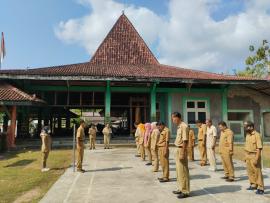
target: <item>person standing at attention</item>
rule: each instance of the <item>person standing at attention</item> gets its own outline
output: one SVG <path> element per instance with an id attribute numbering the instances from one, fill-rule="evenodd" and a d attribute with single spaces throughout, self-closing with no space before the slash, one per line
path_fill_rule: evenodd
<path id="1" fill-rule="evenodd" d="M 209 170 L 212 171 L 216 171 L 216 163 L 215 148 L 217 135 L 217 131 L 216 127 L 212 124 L 212 120 L 208 119 L 206 121 L 207 130 L 206 133 L 207 134 L 206 143 L 207 151 L 207 155 L 210 165 Z"/>
<path id="2" fill-rule="evenodd" d="M 195 137 L 194 130 L 190 128 L 190 125 L 188 125 L 188 149 L 187 147 L 188 153 L 188 158 L 190 161 L 194 161 L 194 153 L 195 141 Z"/>
<path id="3" fill-rule="evenodd" d="M 84 154 L 84 148 L 85 132 L 85 121 L 83 120 L 80 121 L 80 126 L 77 131 L 76 135 L 77 147 L 77 171 L 82 173 L 86 172 L 84 171 L 86 170 L 82 169 L 83 158 Z"/>
<path id="4" fill-rule="evenodd" d="M 109 149 L 110 145 L 110 141 L 112 132 L 112 130 L 109 123 L 107 123 L 102 132 L 104 136 L 104 149 Z"/>
<path id="5" fill-rule="evenodd" d="M 224 178 L 228 182 L 233 182 L 234 180 L 234 167 L 232 158 L 233 154 L 233 131 L 228 128 L 226 123 L 224 121 L 220 121 L 218 125 L 221 132 L 220 135 L 219 146 L 219 150 L 221 157 L 225 175 Z"/>
<path id="6" fill-rule="evenodd" d="M 246 154 L 245 158 L 247 169 L 249 179 L 250 187 L 246 189 L 249 190 L 257 190 L 255 194 L 262 195 L 264 194 L 264 182 L 262 172 L 261 158 L 261 154 L 263 147 L 262 138 L 260 134 L 254 129 L 254 123 L 250 122 L 246 122 L 246 130 L 247 134 L 246 135 L 245 150 Z"/>
<path id="7" fill-rule="evenodd" d="M 153 170 L 151 171 L 155 172 L 158 172 L 159 166 L 158 148 L 157 144 L 159 140 L 160 132 L 157 126 L 157 123 L 156 122 L 152 122 L 151 125 L 151 140 L 150 138 L 151 144 L 150 143 L 151 148 L 151 152 L 153 160 Z"/>
<path id="8" fill-rule="evenodd" d="M 175 157 L 176 165 L 176 173 L 177 177 L 178 189 L 177 191 L 173 191 L 174 194 L 178 194 L 178 198 L 180 199 L 189 197 L 190 191 L 190 180 L 188 164 L 187 148 L 188 142 L 188 128 L 187 124 L 182 121 L 182 118 L 180 113 L 175 111 L 172 115 L 172 120 L 175 125 L 177 125 L 177 133 L 175 141 L 176 151 Z"/>
<path id="9" fill-rule="evenodd" d="M 42 153 L 42 170 L 40 171 L 44 172 L 49 171 L 49 168 L 47 168 L 47 158 L 48 160 L 49 153 L 51 150 L 51 145 L 52 141 L 51 140 L 50 131 L 48 126 L 45 126 L 41 132 L 40 136 L 42 141 L 41 151 Z"/>
<path id="10" fill-rule="evenodd" d="M 144 142 L 145 153 L 146 153 L 148 159 L 148 163 L 145 164 L 150 166 L 151 164 L 152 166 L 152 157 L 150 149 L 151 129 L 151 123 L 146 123 L 145 126 Z"/>
<path id="11" fill-rule="evenodd" d="M 200 164 L 201 166 L 205 166 L 207 163 L 207 157 L 206 140 L 206 134 L 207 126 L 204 124 L 199 120 L 198 121 L 197 119 L 196 124 L 198 128 L 198 147 L 200 155 L 200 161 L 201 159 Z"/>
<path id="12" fill-rule="evenodd" d="M 89 134 L 90 146 L 90 150 L 95 149 L 96 137 L 97 130 L 94 124 L 91 124 L 91 127 L 89 129 Z"/>

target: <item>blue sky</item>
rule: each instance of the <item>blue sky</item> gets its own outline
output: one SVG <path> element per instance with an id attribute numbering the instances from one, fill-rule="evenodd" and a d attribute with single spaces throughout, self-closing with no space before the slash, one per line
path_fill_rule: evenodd
<path id="1" fill-rule="evenodd" d="M 66 23 L 72 19 L 81 19 L 85 16 L 91 16 L 93 11 L 92 6 L 96 5 L 97 0 L 1 0 L 0 25 L 0 31 L 4 32 L 6 45 L 6 57 L 3 64 L 3 69 L 15 68 L 38 67 L 44 67 L 56 65 L 84 62 L 90 60 L 92 52 L 86 47 L 91 45 L 84 45 L 82 40 L 73 38 L 61 39 L 64 34 L 69 32 L 68 28 L 59 28 L 60 22 Z M 131 14 L 131 19 L 136 19 L 132 13 L 137 11 L 141 8 L 146 8 L 148 13 L 152 13 L 157 20 L 152 22 L 164 21 L 164 24 L 168 24 L 175 14 L 171 9 L 174 0 L 98 0 L 105 2 L 112 1 L 122 5 L 124 2 L 126 7 L 133 7 Z M 237 16 L 246 10 L 246 5 L 243 0 L 205 0 L 205 4 L 197 5 L 203 12 L 210 3 L 209 14 L 213 21 L 220 22 L 224 21 L 231 16 Z M 161 31 L 153 29 L 158 34 L 153 42 L 148 43 L 154 54 L 158 56 L 162 62 L 173 65 L 181 65 L 181 61 L 176 61 L 184 54 L 175 49 L 168 47 L 164 47 L 163 42 L 165 38 Z M 182 59 L 184 65 L 190 67 L 200 69 L 200 62 L 191 63 L 193 54 L 197 59 L 208 51 L 205 45 L 202 50 L 199 46 L 196 52 L 187 53 L 191 58 L 186 61 Z M 238 62 L 235 58 L 233 63 L 224 65 L 224 70 L 234 69 L 233 65 L 237 66 L 244 66 L 241 62 L 243 55 Z M 214 62 L 208 63 L 201 59 L 201 66 L 211 71 L 216 72 Z M 107 33 L 100 33 L 98 44 L 100 43 L 100 39 L 104 37 Z M 150 33 L 144 33 L 143 28 L 139 28 L 143 34 L 142 35 L 147 37 Z M 188 15 L 193 12 L 195 16 L 197 11 L 190 8 Z M 169 57 L 161 51 L 168 49 Z M 60 30 L 61 34 L 60 37 L 56 35 L 56 30 Z M 179 5 L 179 13 L 181 13 L 181 6 L 191 6 L 189 5 Z M 221 53 L 211 55 L 219 56 L 223 54 L 221 45 Z M 105 14 L 100 14 L 102 18 L 106 18 Z M 190 26 L 197 26 L 191 21 Z M 135 22 L 135 25 L 140 25 L 140 22 Z M 224 49 L 224 54 L 230 51 Z M 86 6 L 86 1 L 91 6 Z M 165 39 L 168 41 L 169 34 Z M 178 37 L 182 39 L 185 35 Z M 196 42 L 192 45 L 196 47 Z M 196 53 L 201 49 L 201 53 Z M 112 26 L 109 22 L 108 26 Z M 252 43 L 252 39 L 248 42 Z M 197 58 L 195 54 L 199 54 Z M 128 18 L 130 13 L 127 13 Z M 228 54 L 227 58 L 231 55 Z"/>

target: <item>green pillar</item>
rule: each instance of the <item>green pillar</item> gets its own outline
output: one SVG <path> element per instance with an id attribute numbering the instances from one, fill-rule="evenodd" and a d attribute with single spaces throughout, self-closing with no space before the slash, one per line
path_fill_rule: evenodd
<path id="1" fill-rule="evenodd" d="M 151 89 L 151 122 L 157 121 L 156 120 L 156 83 L 154 83 Z"/>
<path id="2" fill-rule="evenodd" d="M 223 121 L 227 122 L 228 118 L 228 106 L 227 101 L 228 89 L 226 86 L 224 89 L 223 87 L 222 96 L 222 117 Z"/>
<path id="3" fill-rule="evenodd" d="M 106 87 L 105 98 L 105 123 L 107 123 L 111 121 L 110 115 L 111 105 L 111 92 L 110 81 L 107 81 Z"/>
<path id="4" fill-rule="evenodd" d="M 171 116 L 172 110 L 172 93 L 168 93 L 167 102 L 167 112 L 168 126 L 169 129 L 172 130 Z"/>

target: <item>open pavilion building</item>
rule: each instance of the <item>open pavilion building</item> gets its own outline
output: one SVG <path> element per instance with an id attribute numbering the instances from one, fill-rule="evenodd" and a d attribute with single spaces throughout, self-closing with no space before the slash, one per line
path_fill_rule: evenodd
<path id="1" fill-rule="evenodd" d="M 20 103 L 11 100 L 7 102 L 3 100 L 2 95 L 6 91 L 0 92 L 0 104 L 11 109 L 16 108 L 11 115 L 16 115 L 17 125 L 17 138 L 23 138 L 33 136 L 38 136 L 42 126 L 50 124 L 54 136 L 72 136 L 72 119 L 82 117 L 89 123 L 95 123 L 101 128 L 107 121 L 113 125 L 113 131 L 116 136 L 130 136 L 134 131 L 133 122 L 139 122 L 164 121 L 172 131 L 173 138 L 176 131 L 171 122 L 171 112 L 178 111 L 182 113 L 184 121 L 190 124 L 196 131 L 195 120 L 199 119 L 204 121 L 208 118 L 212 119 L 215 125 L 222 120 L 226 121 L 231 129 L 235 132 L 235 140 L 243 141 L 244 137 L 243 121 L 248 120 L 254 121 L 257 129 L 263 132 L 266 140 L 270 138 L 270 97 L 269 80 L 205 72 L 160 64 L 124 13 L 122 14 L 110 31 L 93 56 L 90 61 L 82 63 L 49 67 L 21 70 L 10 69 L 0 71 L 0 87 L 7 85 L 14 86 L 26 95 L 29 101 Z M 5 124 L 11 118 L 6 113 Z M 35 99 L 39 98 L 37 103 L 33 101 L 33 93 Z M 36 125 L 36 129 L 34 133 L 30 130 Z M 12 120 L 14 125 L 15 116 Z"/>

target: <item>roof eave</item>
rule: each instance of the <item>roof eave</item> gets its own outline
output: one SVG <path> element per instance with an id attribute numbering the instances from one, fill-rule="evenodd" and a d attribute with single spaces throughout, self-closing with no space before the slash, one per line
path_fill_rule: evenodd
<path id="1" fill-rule="evenodd" d="M 269 82 L 266 80 L 253 80 L 243 79 L 239 80 L 235 79 L 209 79 L 187 78 L 165 78 L 159 77 L 161 78 L 154 77 L 156 78 L 151 78 L 147 77 L 147 78 L 138 77 L 122 76 L 124 77 L 114 76 L 115 77 L 109 76 L 83 76 L 65 75 L 67 76 L 62 75 L 56 76 L 58 75 L 38 75 L 30 74 L 32 75 L 8 74 L 0 74 L 0 79 L 4 79 L 27 80 L 59 80 L 68 81 L 77 80 L 90 81 L 88 80 L 95 81 L 103 81 L 107 80 L 112 81 L 140 81 L 144 82 L 148 81 L 155 82 L 170 82 L 191 83 L 195 83 L 200 84 L 198 83 L 209 84 L 256 84 L 260 82 Z"/>

